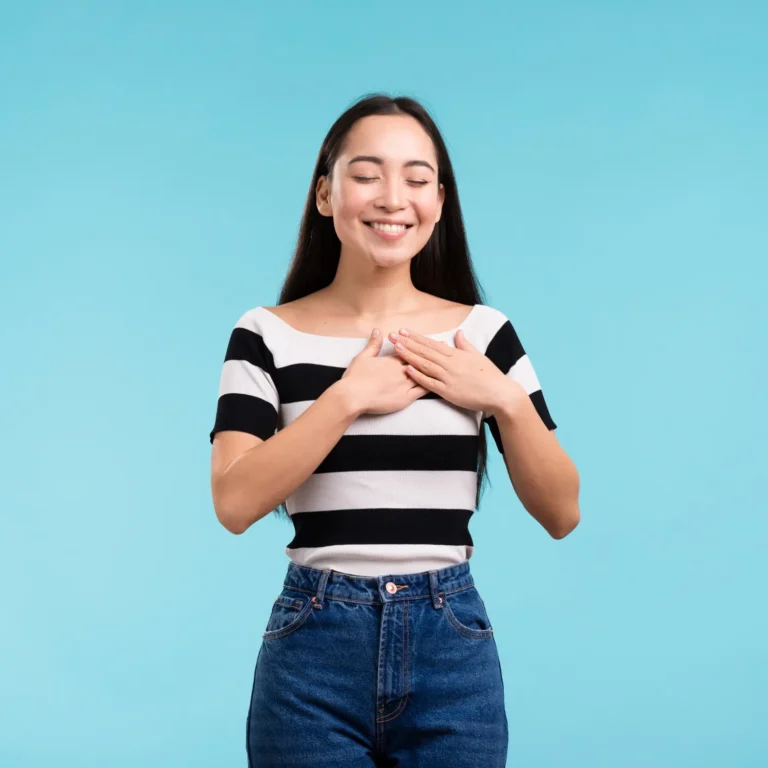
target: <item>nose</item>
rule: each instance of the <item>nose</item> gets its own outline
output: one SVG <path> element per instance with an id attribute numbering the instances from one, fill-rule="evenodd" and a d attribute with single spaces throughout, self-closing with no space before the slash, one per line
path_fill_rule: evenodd
<path id="1" fill-rule="evenodd" d="M 403 205 L 403 191 L 399 180 L 395 178 L 391 178 L 383 183 L 382 192 L 377 204 L 381 207 L 389 211 L 400 210 Z"/>

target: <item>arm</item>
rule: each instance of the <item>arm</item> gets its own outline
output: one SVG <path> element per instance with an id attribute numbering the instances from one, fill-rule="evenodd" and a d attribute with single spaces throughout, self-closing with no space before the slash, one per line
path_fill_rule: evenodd
<path id="1" fill-rule="evenodd" d="M 577 526 L 580 520 L 578 501 L 580 481 L 576 467 L 560 445 L 553 431 L 546 426 L 523 387 L 511 380 L 509 394 L 494 412 L 503 444 L 503 455 L 510 479 L 521 502 L 528 512 L 556 539 L 562 539 Z"/>
<path id="2" fill-rule="evenodd" d="M 308 478 L 326 457 L 360 413 L 346 381 L 342 379 L 331 385 L 299 417 L 266 440 L 241 432 L 234 431 L 217 433 L 212 454 L 212 495 L 217 518 L 228 531 L 237 534 L 243 533 L 253 524 L 273 510 L 289 496 Z"/>

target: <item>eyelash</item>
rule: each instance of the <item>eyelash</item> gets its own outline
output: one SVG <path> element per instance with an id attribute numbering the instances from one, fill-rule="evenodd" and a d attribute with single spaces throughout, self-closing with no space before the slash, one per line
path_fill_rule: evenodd
<path id="1" fill-rule="evenodd" d="M 358 181 L 365 182 L 376 180 L 376 177 L 353 176 L 354 179 Z M 409 183 L 414 184 L 418 186 L 423 186 L 429 183 L 428 181 L 424 181 L 410 180 Z"/>

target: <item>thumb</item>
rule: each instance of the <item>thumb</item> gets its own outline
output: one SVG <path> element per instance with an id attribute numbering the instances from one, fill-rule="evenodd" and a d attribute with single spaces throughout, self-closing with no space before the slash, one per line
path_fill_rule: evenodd
<path id="1" fill-rule="evenodd" d="M 455 341 L 456 345 L 459 349 L 470 350 L 475 350 L 474 346 L 467 340 L 463 330 L 458 330 L 455 335 Z"/>
<path id="2" fill-rule="evenodd" d="M 371 356 L 377 356 L 380 350 L 383 342 L 379 328 L 374 328 L 371 334 L 371 336 L 364 350 L 366 352 Z"/>

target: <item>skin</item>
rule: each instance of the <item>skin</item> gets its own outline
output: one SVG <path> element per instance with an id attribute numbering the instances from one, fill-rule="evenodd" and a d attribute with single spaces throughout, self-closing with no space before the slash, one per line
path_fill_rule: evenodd
<path id="1" fill-rule="evenodd" d="M 429 334 L 459 325 L 471 307 L 438 298 L 414 288 L 410 276 L 410 261 L 426 244 L 441 216 L 445 191 L 437 176 L 437 156 L 431 139 L 418 122 L 408 115 L 388 116 L 369 116 L 358 121 L 350 131 L 329 176 L 320 177 L 316 189 L 316 204 L 321 215 L 332 217 L 335 230 L 341 242 L 340 261 L 334 281 L 324 290 L 273 310 L 295 327 L 329 335 L 368 336 L 373 327 L 380 327 L 386 332 L 410 322 Z M 381 237 L 365 223 L 377 219 L 388 219 L 413 225 L 402 238 L 393 241 Z M 361 157 L 380 157 L 381 163 L 354 160 Z"/>
<path id="2" fill-rule="evenodd" d="M 409 116 L 371 116 L 358 121 L 350 132 L 332 171 L 332 181 L 325 177 L 319 179 L 317 189 L 318 210 L 325 216 L 333 216 L 335 230 L 342 244 L 341 260 L 342 270 L 336 290 L 351 287 L 346 282 L 354 276 L 375 275 L 379 285 L 371 286 L 371 293 L 378 287 L 395 286 L 401 290 L 404 284 L 414 290 L 409 278 L 404 279 L 410 261 L 426 244 L 441 216 L 445 192 L 437 177 L 437 157 L 430 138 L 417 121 Z M 364 223 L 379 218 L 387 218 L 413 225 L 403 238 L 389 242 L 379 236 Z M 356 159 L 361 157 L 379 157 L 382 164 Z M 361 300 L 357 302 L 361 308 L 369 305 Z M 380 306 L 387 306 L 383 300 L 379 300 Z"/>

